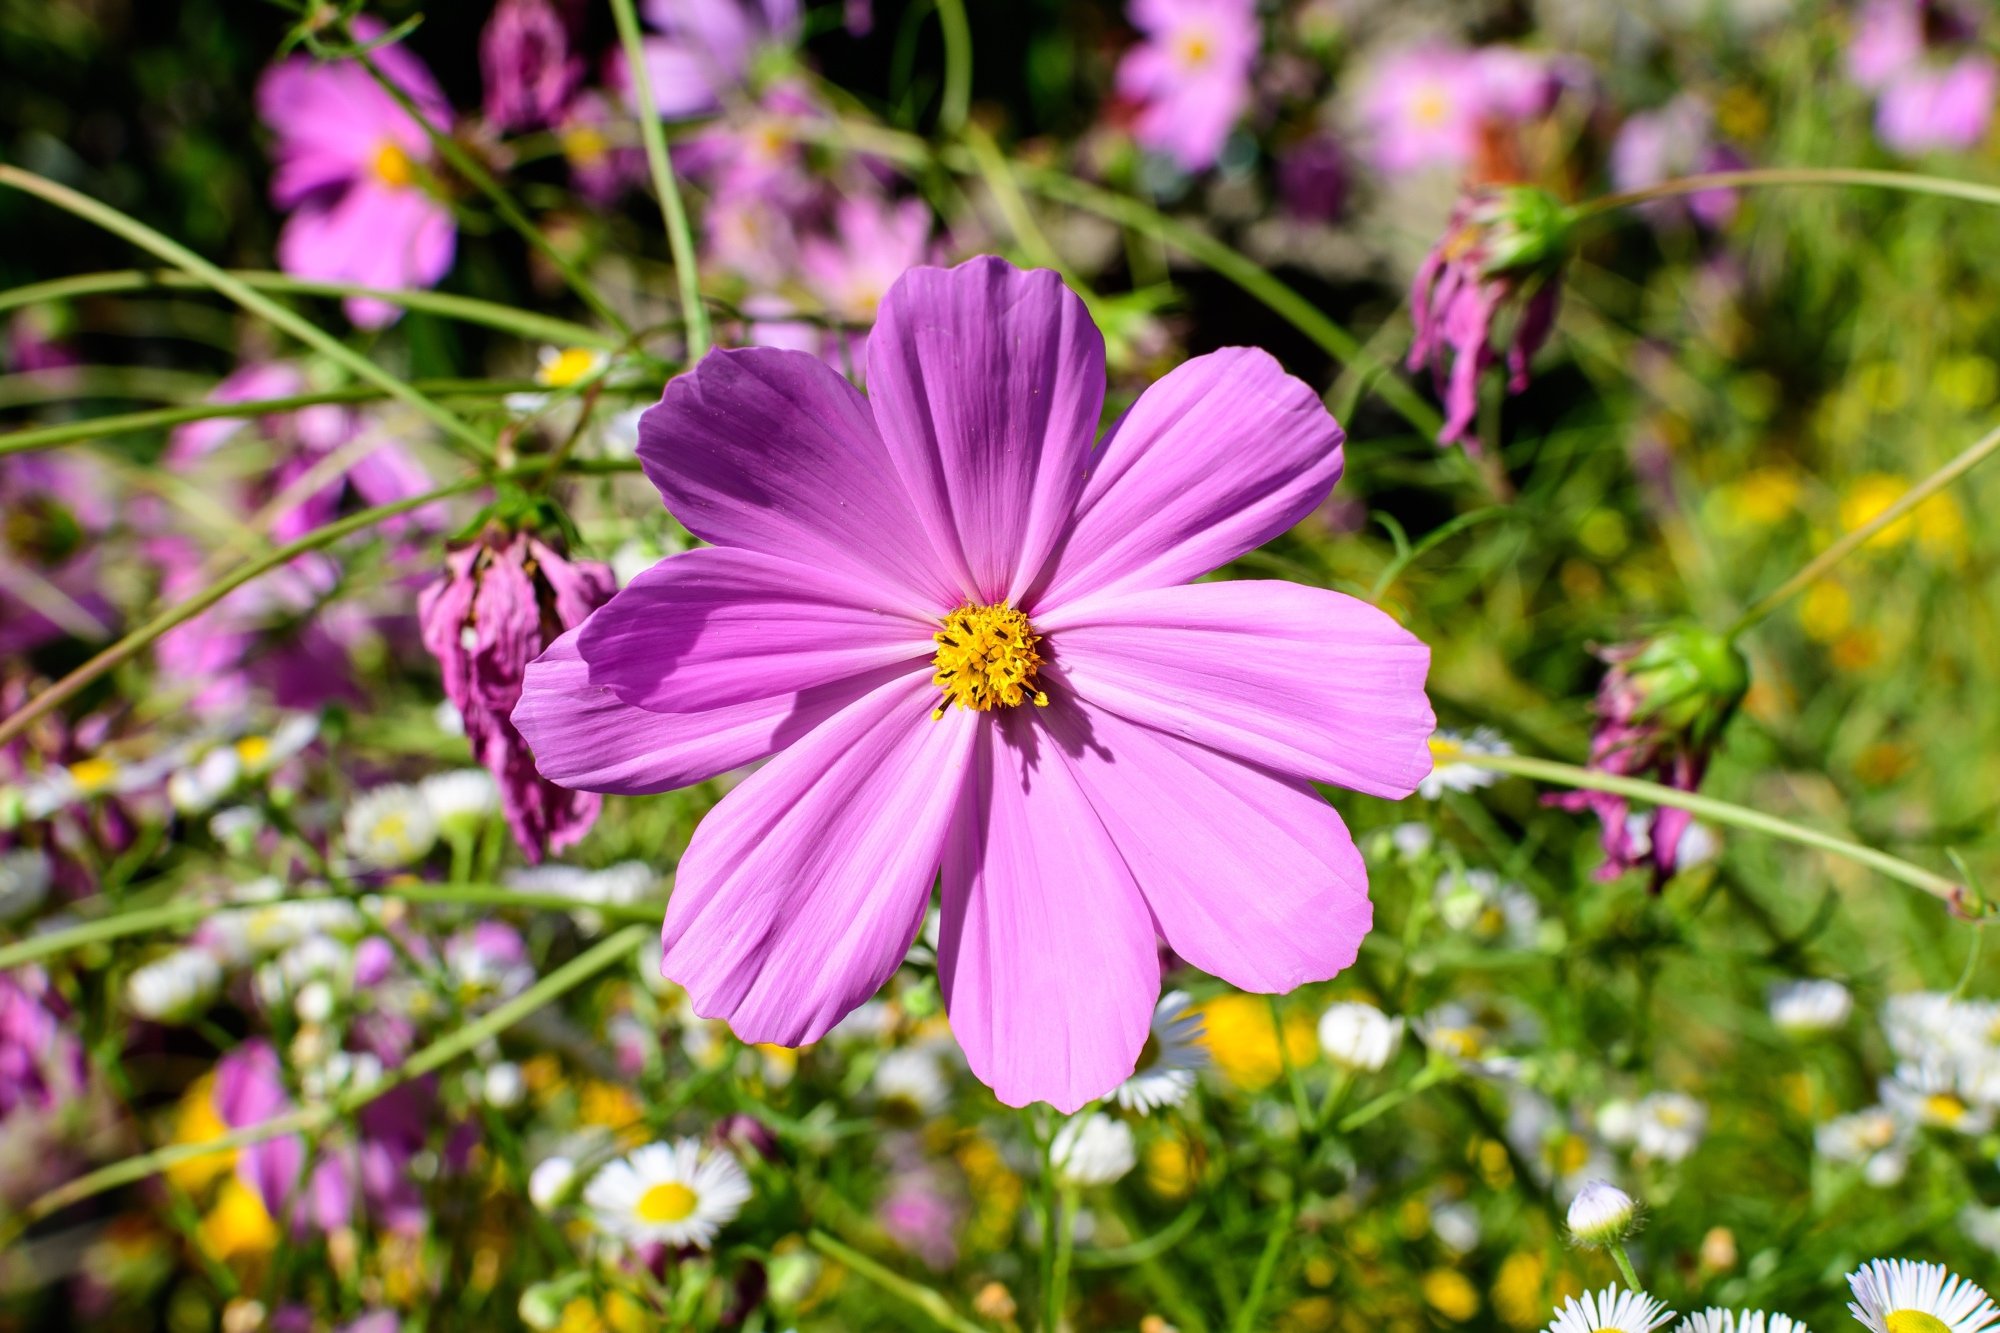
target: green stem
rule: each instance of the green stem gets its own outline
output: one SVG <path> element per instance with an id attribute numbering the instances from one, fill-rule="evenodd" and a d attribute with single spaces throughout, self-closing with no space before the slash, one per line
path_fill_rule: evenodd
<path id="1" fill-rule="evenodd" d="M 341 299 L 359 297 L 557 344 L 586 346 L 611 352 L 623 344 L 619 337 L 581 324 L 474 298 L 429 290 L 381 288 L 311 280 L 273 271 L 232 269 L 222 271 L 245 286 L 261 291 Z M 96 296 L 167 290 L 212 290 L 211 283 L 187 274 L 156 270 L 123 270 L 73 276 L 0 291 L 0 312 L 27 305 Z"/>
<path id="2" fill-rule="evenodd" d="M 1253 1333 L 1259 1326 L 1258 1319 L 1279 1259 L 1292 1230 L 1296 1211 L 1296 1193 L 1288 1193 L 1274 1214 L 1248 1292 L 1232 1326 L 1236 1333 Z"/>
<path id="3" fill-rule="evenodd" d="M 282 414 L 317 405 L 358 403 L 383 399 L 387 395 L 376 386 L 351 386 L 330 391 L 264 399 L 229 402 L 210 401 L 89 418 L 0 434 L 0 456 L 31 451 L 81 440 L 93 440 L 212 419 L 240 418 Z M 542 389 L 535 381 L 412 380 L 412 385 L 432 395 L 497 397 Z"/>
<path id="4" fill-rule="evenodd" d="M 16 1226 L 25 1226 L 109 1190 L 151 1177 L 181 1162 L 221 1152 L 233 1151 L 280 1136 L 313 1132 L 356 1112 L 396 1087 L 436 1071 L 558 999 L 610 967 L 629 958 L 647 936 L 649 927 L 635 924 L 612 935 L 549 974 L 534 985 L 475 1020 L 417 1052 L 402 1065 L 366 1087 L 352 1089 L 335 1098 L 206 1141 L 175 1144 L 114 1163 L 69 1182 L 35 1200 L 17 1217 Z"/>
<path id="5" fill-rule="evenodd" d="M 1752 627 L 1866 543 L 2000 449 L 2000 428 L 1994 429 L 1912 487 L 1873 519 L 1848 533 L 1745 611 L 1730 630 L 1732 639 Z"/>
<path id="6" fill-rule="evenodd" d="M 456 415 L 292 311 L 245 284 L 168 237 L 121 212 L 58 183 L 9 165 L 0 164 L 0 184 L 24 191 L 127 240 L 201 280 L 221 294 L 411 407 L 481 458 L 492 456 L 492 442 Z"/>
<path id="7" fill-rule="evenodd" d="M 1342 1118 L 1335 1127 L 1343 1135 L 1351 1133 L 1406 1101 L 1456 1073 L 1458 1068 L 1448 1061 L 1434 1060 L 1425 1066 L 1403 1086 L 1381 1094 Z"/>
<path id="8" fill-rule="evenodd" d="M 0 948 L 0 971 L 35 962 L 98 944 L 197 924 L 213 916 L 258 908 L 258 902 L 222 903 L 196 899 L 185 899 L 127 911 L 32 936 Z M 553 893 L 518 890 L 499 884 L 451 883 L 439 885 L 392 885 L 369 889 L 365 895 L 329 891 L 288 896 L 283 902 L 354 901 L 359 896 L 371 896 L 419 905 L 476 907 L 546 911 L 587 911 L 620 924 L 655 922 L 665 905 L 596 904 Z"/>
<path id="9" fill-rule="evenodd" d="M 1859 186 L 1951 198 L 2000 206 L 2000 187 L 1991 186 L 1916 173 L 1846 168 L 1766 168 L 1697 174 L 1587 200 L 1571 208 L 1572 221 L 1581 221 L 1658 199 L 1722 189 L 1788 186 Z"/>
<path id="10" fill-rule="evenodd" d="M 697 365 L 711 345 L 708 315 L 701 298 L 694 245 L 685 207 L 675 178 L 645 60 L 642 35 L 631 0 L 610 0 L 634 93 L 651 177 L 657 194 L 671 250 L 686 328 L 688 365 Z"/>
<path id="11" fill-rule="evenodd" d="M 554 265 L 572 291 L 601 319 L 625 336 L 631 329 L 574 264 L 519 208 L 491 174 L 450 136 L 433 125 L 407 91 L 384 73 L 365 45 L 354 32 L 350 20 L 341 25 L 354 50 L 338 54 L 356 59 L 376 82 L 424 132 L 436 150 L 489 201 L 504 222 Z"/>
<path id="12" fill-rule="evenodd" d="M 815 1229 L 807 1233 L 808 1243 L 814 1248 L 929 1317 L 933 1323 L 954 1333 L 988 1333 L 981 1326 L 958 1314 L 941 1294 L 929 1287 L 905 1278 L 821 1230 Z"/>
<path id="13" fill-rule="evenodd" d="M 1937 897 L 1961 913 L 1977 916 L 1985 911 L 1985 904 L 1974 897 L 1967 887 L 1890 854 L 1735 804 L 1644 780 L 1622 777 L 1562 762 L 1510 754 L 1478 754 L 1460 750 L 1447 756 L 1449 761 L 1578 789 L 1603 791 L 1634 800 L 1681 809 L 1716 823 L 1747 829 L 1841 856 Z"/>
<path id="14" fill-rule="evenodd" d="M 937 0 L 936 6 L 945 48 L 945 72 L 937 127 L 941 135 L 947 138 L 955 137 L 966 125 L 970 99 L 973 58 L 970 29 L 963 0 Z"/>
<path id="15" fill-rule="evenodd" d="M 1284 1021 L 1283 1001 L 1281 996 L 1273 994 L 1266 997 L 1282 1068 L 1289 1087 L 1297 1120 L 1297 1133 L 1301 1135 L 1309 1134 L 1314 1126 L 1308 1095 L 1300 1072 L 1292 1059 Z"/>
<path id="16" fill-rule="evenodd" d="M 1064 1325 L 1064 1311 L 1074 1249 L 1074 1222 L 1078 1209 L 1078 1197 L 1075 1187 L 1064 1185 L 1056 1193 L 1057 1204 L 1052 1214 L 1056 1229 L 1053 1234 L 1054 1255 L 1047 1295 L 1044 1333 L 1059 1333 Z M 1051 1238 L 1045 1237 L 1045 1245 L 1051 1243 Z"/>
<path id="17" fill-rule="evenodd" d="M 1638 1279 L 1625 1245 L 1621 1242 L 1615 1242 L 1606 1248 L 1618 1269 L 1623 1280 L 1631 1292 L 1642 1293 L 1644 1289 Z"/>

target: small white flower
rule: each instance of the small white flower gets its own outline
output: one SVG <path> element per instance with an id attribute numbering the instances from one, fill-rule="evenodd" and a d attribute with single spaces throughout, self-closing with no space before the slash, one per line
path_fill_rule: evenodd
<path id="1" fill-rule="evenodd" d="M 246 776 L 256 777 L 267 776 L 284 763 L 304 751 L 318 736 L 320 718 L 314 713 L 293 713 L 287 715 L 269 735 L 250 735 L 239 738 L 232 747 Z"/>
<path id="2" fill-rule="evenodd" d="M 1469 735 L 1447 730 L 1438 731 L 1430 741 L 1435 766 L 1419 785 L 1418 792 L 1424 799 L 1437 800 L 1448 790 L 1464 792 L 1492 785 L 1502 776 L 1495 771 L 1460 762 L 1461 755 L 1505 755 L 1513 753 L 1511 747 L 1493 728 L 1480 727 Z"/>
<path id="3" fill-rule="evenodd" d="M 297 989 L 293 1002 L 293 1009 L 299 1021 L 304 1024 L 323 1024 L 331 1019 L 337 1008 L 337 997 L 331 985 L 323 979 L 315 979 Z"/>
<path id="4" fill-rule="evenodd" d="M 1675 1328 L 1674 1333 L 1811 1333 L 1806 1325 L 1784 1314 L 1753 1310 L 1730 1310 L 1717 1307 L 1711 1307 L 1701 1312 L 1688 1316 Z"/>
<path id="5" fill-rule="evenodd" d="M 1205 1041 L 1205 1022 L 1199 1010 L 1192 1008 L 1189 995 L 1176 989 L 1163 994 L 1156 1005 L 1149 1032 L 1133 1073 L 1115 1092 L 1119 1105 L 1143 1113 L 1183 1102 L 1194 1086 L 1196 1071 L 1210 1063 Z"/>
<path id="6" fill-rule="evenodd" d="M 208 832 L 217 842 L 240 853 L 248 850 L 254 843 L 256 835 L 264 828 L 265 820 L 261 812 L 248 805 L 234 805 L 218 811 L 208 820 Z"/>
<path id="7" fill-rule="evenodd" d="M 337 1049 L 326 1054 L 320 1062 L 301 1071 L 300 1088 L 309 1100 L 322 1101 L 330 1099 L 351 1088 L 369 1088 L 382 1081 L 385 1070 L 380 1058 L 369 1052 L 352 1052 Z"/>
<path id="8" fill-rule="evenodd" d="M 25 847 L 0 854 L 0 922 L 11 922 L 27 916 L 41 907 L 46 900 L 52 881 L 52 871 L 46 854 L 37 848 Z"/>
<path id="9" fill-rule="evenodd" d="M 482 1073 L 480 1094 L 485 1103 L 497 1109 L 505 1110 L 518 1106 L 526 1095 L 526 1080 L 519 1065 L 510 1061 L 499 1061 L 487 1067 Z"/>
<path id="10" fill-rule="evenodd" d="M 1355 1072 L 1372 1072 L 1381 1070 L 1400 1048 L 1404 1025 L 1400 1018 L 1392 1019 L 1370 1003 L 1351 1001 L 1333 1004 L 1323 1013 L 1318 1026 L 1319 1041 L 1328 1058 L 1344 1069 Z"/>
<path id="11" fill-rule="evenodd" d="M 433 723 L 439 731 L 448 736 L 457 737 L 465 735 L 463 718 L 455 703 L 448 698 L 439 702 L 432 711 Z"/>
<path id="12" fill-rule="evenodd" d="M 1519 885 L 1503 882 L 1495 872 L 1481 867 L 1441 874 L 1433 887 L 1441 918 L 1451 930 L 1469 932 L 1486 941 L 1503 939 L 1515 947 L 1531 947 L 1540 921 L 1539 905 Z"/>
<path id="13" fill-rule="evenodd" d="M 950 1096 L 950 1084 L 935 1054 L 921 1047 L 906 1047 L 885 1052 L 876 1065 L 872 1080 L 875 1096 L 884 1103 L 903 1103 L 925 1117 L 942 1110 Z"/>
<path id="14" fill-rule="evenodd" d="M 652 1242 L 709 1249 L 720 1229 L 735 1217 L 753 1193 L 749 1179 L 734 1157 L 724 1151 L 706 1149 L 693 1137 L 672 1142 L 650 1144 L 600 1170 L 585 1190 L 584 1199 L 598 1228 L 633 1245 Z"/>
<path id="15" fill-rule="evenodd" d="M 576 1176 L 576 1165 L 567 1157 L 558 1155 L 550 1157 L 537 1164 L 531 1173 L 528 1184 L 528 1191 L 531 1202 L 544 1211 L 550 1211 L 564 1198 Z"/>
<path id="16" fill-rule="evenodd" d="M 419 789 L 434 822 L 441 831 L 465 836 L 474 832 L 499 809 L 499 789 L 493 777 L 484 768 L 466 768 L 432 775 L 422 780 Z"/>
<path id="17" fill-rule="evenodd" d="M 1627 1194 L 1605 1180 L 1593 1180 L 1586 1184 L 1570 1203 L 1566 1219 L 1569 1230 L 1578 1241 L 1589 1246 L 1604 1246 L 1623 1239 L 1630 1231 L 1637 1212 L 1636 1202 Z"/>
<path id="18" fill-rule="evenodd" d="M 1455 1253 L 1462 1255 L 1469 1254 L 1480 1244 L 1482 1229 L 1478 1212 L 1469 1202 L 1460 1201 L 1439 1205 L 1432 1209 L 1430 1221 L 1432 1230 L 1442 1244 Z"/>
<path id="19" fill-rule="evenodd" d="M 1557 1312 L 1546 1333 L 1647 1333 L 1665 1323 L 1672 1313 L 1663 1304 L 1647 1294 L 1609 1287 L 1601 1292 L 1584 1294 L 1581 1298 L 1570 1297 Z"/>
<path id="20" fill-rule="evenodd" d="M 162 1022 L 178 1021 L 193 1017 L 214 1000 L 223 978 L 220 965 L 214 957 L 201 949 L 181 948 L 153 960 L 134 970 L 127 979 L 127 1001 L 132 1010 L 141 1017 Z"/>
<path id="21" fill-rule="evenodd" d="M 1983 1207 L 1976 1204 L 1967 1204 L 1957 1216 L 1960 1228 L 1973 1243 L 1995 1255 L 2000 1255 L 2000 1208 Z"/>
<path id="22" fill-rule="evenodd" d="M 1708 1109 L 1701 1101 L 1682 1093 L 1666 1092 L 1649 1095 L 1637 1104 L 1634 1139 L 1636 1150 L 1644 1155 L 1672 1165 L 1682 1161 L 1697 1147 L 1705 1133 Z"/>
<path id="23" fill-rule="evenodd" d="M 1638 1111 L 1636 1105 L 1628 1099 L 1616 1098 L 1602 1104 L 1595 1113 L 1595 1125 L 1600 1136 L 1608 1143 L 1619 1146 L 1630 1144 L 1635 1140 L 1638 1130 Z"/>
<path id="24" fill-rule="evenodd" d="M 1775 1025 L 1790 1036 L 1799 1037 L 1821 1034 L 1838 1029 L 1845 1023 L 1852 1009 L 1853 997 L 1849 989 L 1838 981 L 1827 979 L 1801 979 L 1772 986 L 1769 996 L 1769 1011 Z"/>
<path id="25" fill-rule="evenodd" d="M 1434 834 L 1431 826 L 1419 820 L 1396 824 L 1389 831 L 1390 841 L 1398 855 L 1407 861 L 1416 861 L 1429 852 L 1434 843 Z"/>
<path id="26" fill-rule="evenodd" d="M 2000 1320 L 2000 1314 L 1982 1289 L 1948 1272 L 1942 1265 L 1878 1258 L 1847 1277 L 1854 1296 L 1848 1308 L 1873 1333 L 1980 1333 Z"/>
<path id="27" fill-rule="evenodd" d="M 1113 1183 L 1131 1171 L 1136 1161 L 1134 1137 L 1129 1125 L 1100 1112 L 1071 1118 L 1057 1131 L 1051 1146 L 1051 1162 L 1061 1180 L 1075 1186 L 1093 1186 Z"/>
<path id="28" fill-rule="evenodd" d="M 376 788 L 361 795 L 349 808 L 343 825 L 346 848 L 366 867 L 386 869 L 411 865 L 425 857 L 437 842 L 437 824 L 424 797 L 417 789 L 400 783 Z"/>
<path id="29" fill-rule="evenodd" d="M 230 746 L 220 746 L 210 750 L 189 766 L 177 770 L 167 779 L 167 794 L 174 807 L 183 814 L 200 814 L 211 809 L 233 790 L 242 777 L 243 764 L 235 749 Z"/>
<path id="30" fill-rule="evenodd" d="M 1882 1103 L 1893 1113 L 1909 1123 L 1966 1135 L 1981 1135 L 1994 1126 L 1995 1116 L 1991 1107 L 1976 1105 L 1963 1069 L 1946 1063 L 1905 1063 L 1898 1066 L 1893 1075 L 1878 1085 Z"/>
<path id="31" fill-rule="evenodd" d="M 639 405 L 613 414 L 603 422 L 601 437 L 607 456 L 619 458 L 635 457 L 639 441 L 639 420 L 647 409 L 645 405 Z"/>

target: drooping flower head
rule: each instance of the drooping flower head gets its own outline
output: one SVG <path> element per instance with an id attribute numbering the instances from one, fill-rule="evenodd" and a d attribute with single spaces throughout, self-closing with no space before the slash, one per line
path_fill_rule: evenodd
<path id="1" fill-rule="evenodd" d="M 455 249 L 455 225 L 449 206 L 429 193 L 424 181 L 434 157 L 426 130 L 355 60 L 322 61 L 295 55 L 266 71 L 256 91 L 259 116 L 275 135 L 272 202 L 291 212 L 278 241 L 278 260 L 284 270 L 308 278 L 382 288 L 431 287 L 450 269 Z M 371 58 L 435 125 L 448 123 L 452 110 L 424 64 L 398 44 L 372 49 Z M 345 309 L 356 324 L 373 328 L 393 322 L 401 312 L 394 306 L 367 298 L 349 298 Z M 365 42 L 381 35 L 381 24 L 358 18 L 353 31 Z"/>
<path id="2" fill-rule="evenodd" d="M 1613 775 L 1645 777 L 1685 791 L 1696 791 L 1723 730 L 1748 687 L 1748 669 L 1737 649 L 1726 637 L 1697 627 L 1682 627 L 1644 641 L 1602 649 L 1599 654 L 1608 667 L 1595 700 L 1596 725 L 1590 746 L 1590 767 Z M 1598 875 L 1611 880 L 1637 865 L 1640 858 L 1626 799 L 1607 792 L 1575 792 L 1547 798 L 1564 809 L 1593 811 L 1600 819 L 1606 860 Z M 1683 837 L 1693 821 L 1689 812 L 1660 805 L 1651 812 L 1646 828 L 1656 890 L 1679 869 Z"/>
<path id="3" fill-rule="evenodd" d="M 1415 333 L 1407 364 L 1412 371 L 1429 366 L 1445 403 L 1446 417 L 1438 437 L 1439 445 L 1461 444 L 1469 451 L 1478 451 L 1478 439 L 1469 433 L 1476 417 L 1480 375 L 1505 361 L 1508 392 L 1521 393 L 1528 385 L 1530 363 L 1553 329 L 1560 291 L 1559 273 L 1567 252 L 1567 212 L 1550 194 L 1530 186 L 1508 186 L 1477 189 L 1459 200 L 1442 236 L 1413 278 L 1410 302 Z"/>
<path id="4" fill-rule="evenodd" d="M 1261 37 L 1254 0 L 1130 0 L 1127 14 L 1144 39 L 1122 57 L 1116 76 L 1118 92 L 1142 104 L 1134 130 L 1140 145 L 1172 156 L 1186 171 L 1199 172 L 1214 164 L 1228 135 L 1248 105 Z"/>
<path id="5" fill-rule="evenodd" d="M 473 755 L 499 781 L 502 806 L 516 840 L 531 861 L 579 841 L 594 822 L 601 804 L 595 795 L 556 786 L 538 776 L 532 756 L 510 716 L 521 695 L 527 665 L 562 634 L 576 626 L 613 594 L 617 580 L 608 566 L 594 562 L 573 562 L 533 535 L 491 527 L 480 540 L 448 556 L 446 574 L 420 594 L 418 606 L 423 642 L 442 667 L 445 695 L 458 708 Z"/>
<path id="6" fill-rule="evenodd" d="M 1363 861 L 1313 780 L 1400 798 L 1429 772 L 1428 650 L 1378 609 L 1333 592 L 1270 581 L 1190 583 L 1313 513 L 1340 473 L 1342 433 L 1313 392 L 1255 349 L 1230 348 L 1188 362 L 1151 388 L 1095 446 L 1105 390 L 1102 338 L 1058 276 L 983 258 L 953 269 L 913 268 L 890 291 L 867 347 L 867 399 L 815 356 L 764 347 L 716 352 L 673 383 L 641 422 L 640 460 L 676 515 L 710 546 L 670 557 L 642 575 L 532 665 L 514 717 L 548 779 L 597 792 L 663 792 L 775 755 L 709 812 L 679 865 L 663 934 L 662 972 L 747 1042 L 814 1042 L 880 988 L 906 957 L 942 873 L 938 971 L 952 1028 L 974 1071 L 1011 1105 L 1045 1099 L 1068 1111 L 1109 1092 L 1135 1070 L 1160 990 L 1156 930 L 1182 958 L 1245 989 L 1279 992 L 1348 967 L 1371 919 Z"/>
<path id="7" fill-rule="evenodd" d="M 500 0 L 481 35 L 480 54 L 487 120 L 498 130 L 512 132 L 555 125 L 562 121 L 584 74 L 584 61 L 570 50 L 569 26 L 554 0 Z"/>

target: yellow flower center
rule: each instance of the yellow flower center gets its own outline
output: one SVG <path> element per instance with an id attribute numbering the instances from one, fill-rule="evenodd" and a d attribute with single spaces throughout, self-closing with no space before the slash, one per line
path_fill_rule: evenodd
<path id="1" fill-rule="evenodd" d="M 599 363 L 599 354 L 590 349 L 581 347 L 568 347 L 546 360 L 537 374 L 537 379 L 544 385 L 559 388 L 574 386 L 593 371 Z"/>
<path id="2" fill-rule="evenodd" d="M 1462 753 L 1462 746 L 1458 741 L 1442 737 L 1433 736 L 1428 743 L 1435 764 L 1442 764 L 1455 761 Z"/>
<path id="3" fill-rule="evenodd" d="M 395 142 L 384 142 L 378 149 L 372 163 L 373 173 L 379 182 L 391 188 L 404 188 L 410 185 L 414 178 L 413 166 L 407 153 Z"/>
<path id="4" fill-rule="evenodd" d="M 1925 1098 L 1924 1107 L 1926 1114 L 1937 1123 L 1946 1126 L 1954 1126 L 1963 1119 L 1967 1111 L 1965 1103 L 1956 1096 L 1948 1093 L 1934 1093 Z"/>
<path id="5" fill-rule="evenodd" d="M 697 1197 L 692 1189 L 678 1182 L 670 1182 L 651 1186 L 640 1198 L 635 1209 L 637 1217 L 647 1224 L 662 1224 L 682 1221 L 691 1215 L 696 1207 Z"/>
<path id="6" fill-rule="evenodd" d="M 1887 1333 L 1951 1333 L 1951 1327 L 1932 1313 L 1915 1310 L 1903 1309 L 1890 1312 L 1884 1321 Z"/>
<path id="7" fill-rule="evenodd" d="M 952 703 L 978 711 L 1017 706 L 1030 698 L 1037 707 L 1048 705 L 1048 694 L 1036 688 L 1036 673 L 1043 660 L 1035 648 L 1040 641 L 1023 612 L 1006 605 L 980 606 L 967 604 L 950 613 L 933 639 L 940 647 L 935 655 L 933 683 L 944 693 L 944 701 L 931 714 L 937 720 Z"/>
<path id="8" fill-rule="evenodd" d="M 81 761 L 69 768 L 68 773 L 77 790 L 82 794 L 89 795 L 108 789 L 117 775 L 117 766 L 113 761 L 102 758 L 93 758 Z"/>
<path id="9" fill-rule="evenodd" d="M 266 761 L 271 753 L 271 742 L 267 737 L 253 735 L 241 738 L 235 744 L 234 748 L 240 760 L 246 765 L 254 768 Z"/>
<path id="10" fill-rule="evenodd" d="M 585 166 L 591 166 L 603 160 L 610 150 L 609 141 L 601 131 L 591 126 L 576 126 L 562 132 L 560 138 L 562 149 L 571 162 Z"/>
<path id="11" fill-rule="evenodd" d="M 1442 125 L 1449 116 L 1451 105 L 1449 98 L 1442 89 L 1431 88 L 1420 94 L 1411 105 L 1412 117 L 1418 124 L 1426 126 Z"/>
<path id="12" fill-rule="evenodd" d="M 1191 69 L 1200 69 L 1209 62 L 1213 54 L 1213 45 L 1207 32 L 1191 32 L 1183 35 L 1178 44 L 1180 57 L 1185 66 Z"/>

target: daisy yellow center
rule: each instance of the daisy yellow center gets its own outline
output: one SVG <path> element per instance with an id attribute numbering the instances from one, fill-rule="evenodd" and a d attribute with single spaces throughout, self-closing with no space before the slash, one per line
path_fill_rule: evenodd
<path id="1" fill-rule="evenodd" d="M 1455 761 L 1463 752 L 1462 745 L 1456 740 L 1433 736 L 1428 743 L 1435 764 L 1442 764 Z"/>
<path id="2" fill-rule="evenodd" d="M 573 162 L 588 166 L 601 161 L 609 151 L 609 141 L 601 131 L 589 126 L 579 126 L 563 131 L 561 135 L 561 145 L 567 157 Z"/>
<path id="3" fill-rule="evenodd" d="M 238 740 L 234 747 L 240 760 L 246 764 L 254 766 L 262 763 L 270 756 L 271 744 L 268 738 L 260 736 L 248 736 Z"/>
<path id="4" fill-rule="evenodd" d="M 1929 1312 L 1909 1309 L 1901 1309 L 1889 1312 L 1884 1321 L 1886 1333 L 1951 1333 L 1950 1325 Z"/>
<path id="5" fill-rule="evenodd" d="M 1017 706 L 1027 700 L 1044 707 L 1049 701 L 1046 693 L 1037 688 L 1036 675 L 1043 660 L 1035 648 L 1040 639 L 1021 610 L 1005 605 L 965 605 L 950 613 L 933 639 L 939 646 L 935 655 L 933 683 L 944 693 L 944 700 L 931 714 L 937 720 L 951 704 L 978 711 Z"/>
<path id="6" fill-rule="evenodd" d="M 1948 1126 L 1955 1125 L 1965 1116 L 1967 1109 L 1963 1101 L 1954 1095 L 1947 1093 L 1936 1093 L 1928 1096 L 1924 1101 L 1925 1112 L 1937 1122 Z"/>
<path id="7" fill-rule="evenodd" d="M 598 354 L 587 348 L 569 347 L 545 361 L 537 377 L 544 385 L 561 388 L 574 386 L 595 369 L 598 362 Z"/>
<path id="8" fill-rule="evenodd" d="M 112 760 L 100 758 L 82 760 L 69 768 L 69 775 L 79 791 L 89 795 L 110 787 L 117 774 L 117 766 Z"/>
<path id="9" fill-rule="evenodd" d="M 409 186 L 415 177 L 410 158 L 400 146 L 392 142 L 385 142 L 378 148 L 372 163 L 373 173 L 379 182 L 392 188 L 403 188 Z"/>
<path id="10" fill-rule="evenodd" d="M 687 1219 L 695 1210 L 697 1197 L 692 1189 L 680 1182 L 666 1182 L 649 1187 L 640 1197 L 635 1207 L 635 1214 L 642 1221 L 649 1224 L 662 1224 L 678 1222 Z"/>

